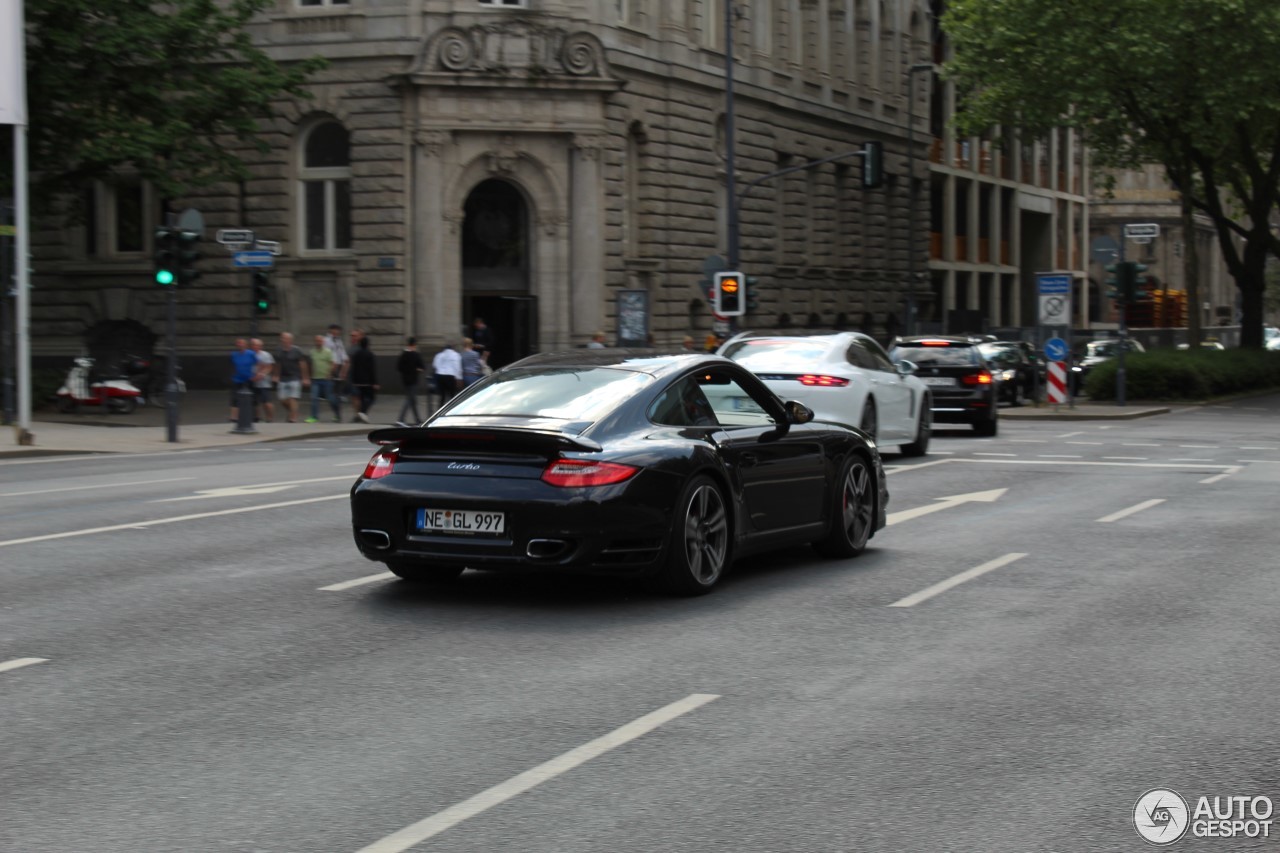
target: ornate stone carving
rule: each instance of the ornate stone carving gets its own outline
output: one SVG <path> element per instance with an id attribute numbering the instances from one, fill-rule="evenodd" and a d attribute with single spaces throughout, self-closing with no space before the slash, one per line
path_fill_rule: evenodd
<path id="1" fill-rule="evenodd" d="M 439 131 L 417 130 L 414 135 L 414 142 L 422 147 L 424 154 L 429 157 L 440 157 L 446 145 L 452 144 L 452 134 L 447 131 Z"/>
<path id="2" fill-rule="evenodd" d="M 606 144 L 606 137 L 600 135 L 574 134 L 573 139 L 573 147 L 580 152 L 585 159 L 592 160 L 598 160 Z"/>
<path id="3" fill-rule="evenodd" d="M 487 152 L 488 164 L 488 169 L 491 174 L 500 175 L 509 175 L 514 172 L 519 160 L 524 154 L 519 149 L 513 136 L 505 134 L 499 141 L 498 147 Z"/>
<path id="4" fill-rule="evenodd" d="M 539 215 L 536 220 L 538 225 L 547 237 L 555 237 L 558 233 L 559 229 L 566 225 L 568 221 L 567 215 L 562 212 L 552 212 Z"/>
<path id="5" fill-rule="evenodd" d="M 574 32 L 524 19 L 511 19 L 465 27 L 450 26 L 441 29 L 427 40 L 414 66 L 415 71 L 430 73 L 482 73 L 535 78 L 558 77 L 609 77 L 603 46 L 594 35 L 582 31 Z"/>

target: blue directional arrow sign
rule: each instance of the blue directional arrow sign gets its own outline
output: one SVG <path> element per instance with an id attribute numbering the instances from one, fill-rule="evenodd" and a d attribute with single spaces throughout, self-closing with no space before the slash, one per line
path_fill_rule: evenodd
<path id="1" fill-rule="evenodd" d="M 237 251 L 232 254 L 233 266 L 237 268 L 272 268 L 274 264 L 272 253 L 264 250 L 256 251 Z"/>
<path id="2" fill-rule="evenodd" d="M 1043 347 L 1045 356 L 1048 360 L 1057 362 L 1066 360 L 1068 351 L 1068 345 L 1062 338 L 1054 337 L 1047 340 Z"/>

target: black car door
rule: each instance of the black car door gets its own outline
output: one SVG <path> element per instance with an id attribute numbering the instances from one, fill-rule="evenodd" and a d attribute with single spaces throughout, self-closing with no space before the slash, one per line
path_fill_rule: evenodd
<path id="1" fill-rule="evenodd" d="M 764 386 L 740 368 L 725 367 L 702 371 L 692 378 L 707 401 L 720 427 L 712 435 L 731 474 L 738 482 L 748 519 L 747 531 L 751 533 L 784 533 L 820 523 L 825 489 L 825 474 L 822 445 L 808 424 L 779 429 L 780 412 L 769 414 L 778 405 Z"/>

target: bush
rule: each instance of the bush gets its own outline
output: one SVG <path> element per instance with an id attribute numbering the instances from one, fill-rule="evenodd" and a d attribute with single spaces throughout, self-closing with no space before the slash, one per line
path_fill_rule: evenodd
<path id="1" fill-rule="evenodd" d="M 1280 388 L 1280 352 L 1259 350 L 1179 350 L 1164 349 L 1141 353 L 1131 353 L 1126 356 L 1126 399 L 1197 400 L 1208 397 L 1250 391 Z M 1085 391 L 1092 400 L 1114 400 L 1116 396 L 1116 377 L 1118 363 L 1113 359 L 1092 368 L 1086 382 Z"/>
<path id="2" fill-rule="evenodd" d="M 66 379 L 67 371 L 55 368 L 40 368 L 32 370 L 31 377 L 32 386 L 31 402 L 33 410 L 37 410 L 52 407 L 54 398 Z"/>

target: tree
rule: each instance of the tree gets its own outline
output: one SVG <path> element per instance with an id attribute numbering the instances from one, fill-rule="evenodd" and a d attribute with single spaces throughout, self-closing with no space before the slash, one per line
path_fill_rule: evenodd
<path id="1" fill-rule="evenodd" d="M 281 65 L 252 44 L 246 27 L 255 14 L 275 4 L 274 0 L 174 0 L 162 4 L 147 0 L 26 0 L 29 155 L 33 176 L 32 198 L 39 200 L 79 190 L 89 179 L 107 179 L 123 168 L 153 183 L 162 198 L 178 197 L 193 188 L 248 175 L 240 155 L 246 146 L 266 151 L 267 143 L 259 138 L 260 122 L 273 116 L 272 103 L 282 96 L 307 97 L 303 81 L 325 63 L 319 58 Z"/>
<path id="2" fill-rule="evenodd" d="M 1124 168 L 1152 162 L 1161 164 L 1177 189 L 1212 221 L 1227 266 L 1241 294 L 1243 346 L 1261 347 L 1266 260 L 1280 253 L 1280 243 L 1271 232 L 1270 217 L 1280 198 L 1280 62 L 1280 4 L 1269 0 L 993 0 L 952 0 L 941 23 L 955 51 L 945 68 L 963 92 L 958 122 L 961 133 L 977 133 L 994 126 L 1015 127 L 1036 136 L 1060 125 L 1082 129 L 1098 166 Z"/>

